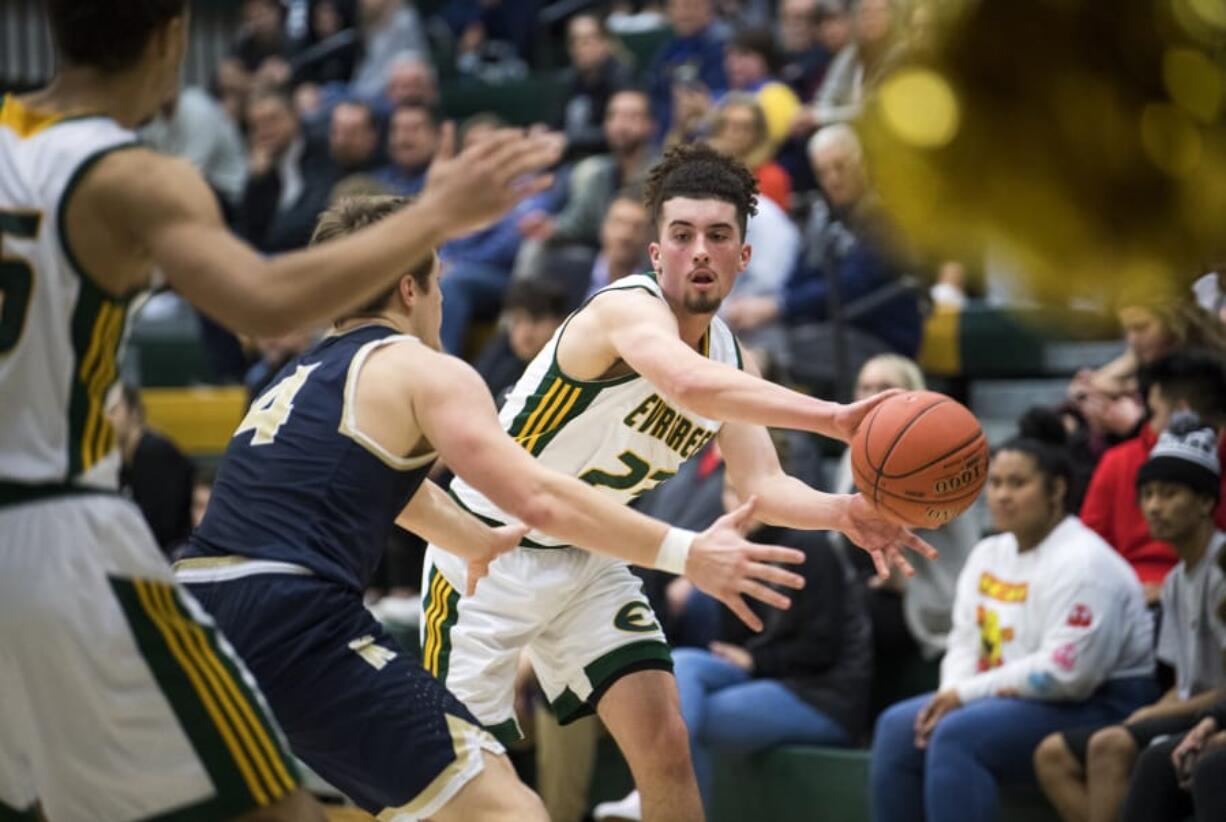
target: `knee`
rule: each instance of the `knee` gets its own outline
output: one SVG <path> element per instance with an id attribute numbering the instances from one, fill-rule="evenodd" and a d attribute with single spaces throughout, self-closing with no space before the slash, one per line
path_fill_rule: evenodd
<path id="1" fill-rule="evenodd" d="M 875 724 L 874 737 L 874 749 L 880 744 L 887 745 L 897 745 L 914 739 L 914 729 L 916 718 L 924 702 L 913 700 L 909 700 L 891 706 L 880 714 Z"/>
<path id="2" fill-rule="evenodd" d="M 1090 738 L 1087 751 L 1087 760 L 1092 765 L 1117 762 L 1131 762 L 1137 754 L 1137 745 L 1131 734 L 1122 726 L 1110 726 L 1094 733 Z"/>
<path id="3" fill-rule="evenodd" d="M 678 712 L 663 719 L 655 724 L 644 748 L 644 752 L 651 768 L 660 775 L 668 778 L 677 777 L 688 778 L 692 772 L 688 732 L 682 717 Z"/>
<path id="4" fill-rule="evenodd" d="M 1077 762 L 1061 733 L 1053 733 L 1044 738 L 1037 747 L 1033 756 L 1034 767 L 1041 780 L 1053 778 L 1077 769 Z"/>

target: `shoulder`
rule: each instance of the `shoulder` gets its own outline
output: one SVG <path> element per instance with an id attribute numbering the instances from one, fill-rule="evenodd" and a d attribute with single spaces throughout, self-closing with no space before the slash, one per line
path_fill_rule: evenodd
<path id="1" fill-rule="evenodd" d="M 1052 572 L 1064 579 L 1081 584 L 1092 582 L 1114 587 L 1127 581 L 1135 581 L 1135 574 L 1125 560 L 1098 534 L 1074 516 L 1068 516 L 1048 538 L 1047 559 Z"/>

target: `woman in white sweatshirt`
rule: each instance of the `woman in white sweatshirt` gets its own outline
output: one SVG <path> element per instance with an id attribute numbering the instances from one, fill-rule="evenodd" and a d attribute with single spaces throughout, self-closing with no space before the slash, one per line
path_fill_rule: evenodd
<path id="1" fill-rule="evenodd" d="M 942 664 L 940 690 L 896 704 L 882 714 L 876 725 L 871 771 L 873 818 L 882 822 L 973 822 L 998 818 L 998 784 L 1035 784 L 1031 753 L 1047 733 L 1089 722 L 1117 721 L 1157 696 L 1152 649 L 1152 625 L 1136 575 L 1112 548 L 1065 509 L 1071 467 L 1062 446 L 1063 429 L 1058 424 L 1038 426 L 999 448 L 991 462 L 987 487 L 988 503 L 999 534 L 978 543 L 959 576 L 948 648 Z"/>

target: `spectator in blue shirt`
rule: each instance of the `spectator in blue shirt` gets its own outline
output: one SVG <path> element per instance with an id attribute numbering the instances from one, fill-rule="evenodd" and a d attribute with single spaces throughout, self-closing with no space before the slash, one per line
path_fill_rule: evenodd
<path id="1" fill-rule="evenodd" d="M 437 148 L 439 139 L 439 123 L 433 110 L 426 105 L 410 103 L 398 106 L 391 115 L 387 141 L 387 150 L 390 162 L 373 173 L 374 177 L 388 188 L 391 193 L 403 196 L 415 195 L 423 189 L 427 169 Z"/>
<path id="2" fill-rule="evenodd" d="M 668 0 L 668 14 L 674 36 L 662 46 L 653 59 L 648 72 L 653 113 L 657 120 L 657 137 L 661 140 L 671 127 L 672 95 L 674 84 L 701 84 L 714 97 L 726 91 L 727 83 L 724 68 L 724 38 L 719 35 L 715 22 L 712 0 Z"/>

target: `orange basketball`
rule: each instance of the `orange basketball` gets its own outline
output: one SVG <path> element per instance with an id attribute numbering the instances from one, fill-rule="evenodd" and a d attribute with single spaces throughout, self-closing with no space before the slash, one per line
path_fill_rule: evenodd
<path id="1" fill-rule="evenodd" d="M 953 520 L 973 503 L 987 479 L 989 455 L 988 443 L 976 419 L 966 407 L 941 393 L 914 390 L 891 398 L 874 408 L 861 423 L 851 443 L 851 462 L 856 486 L 884 515 L 906 525 L 921 528 L 936 528 Z"/>

